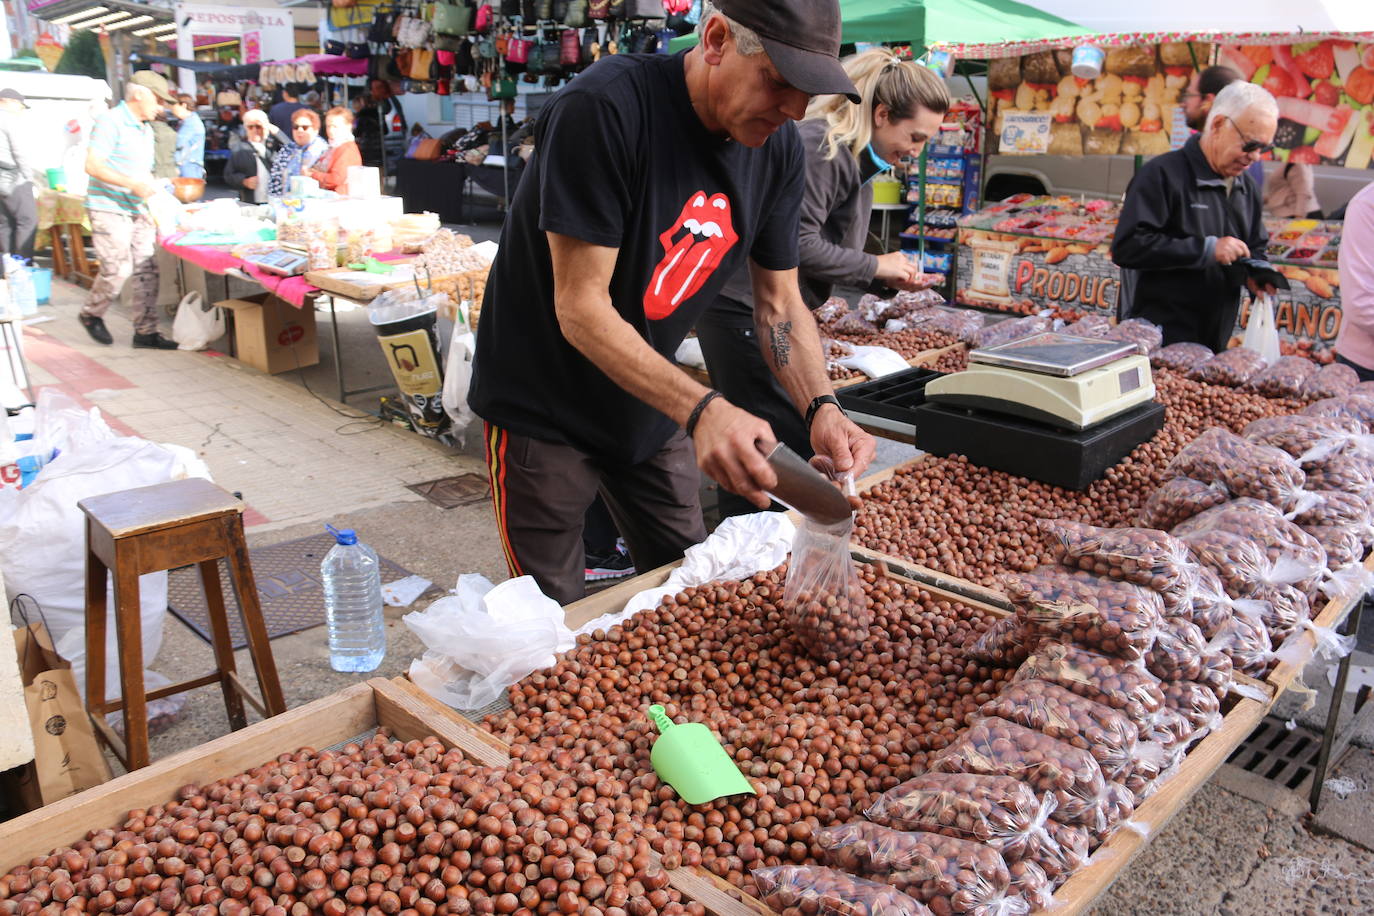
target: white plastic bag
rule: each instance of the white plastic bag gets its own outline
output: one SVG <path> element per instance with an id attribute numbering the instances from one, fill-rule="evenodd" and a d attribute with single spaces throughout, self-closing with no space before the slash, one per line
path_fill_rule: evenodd
<path id="1" fill-rule="evenodd" d="M 212 342 L 225 334 L 225 321 L 222 308 L 216 307 L 204 310 L 202 295 L 197 291 L 192 291 L 183 296 L 178 306 L 174 321 L 172 335 L 180 350 L 203 350 Z"/>
<path id="2" fill-rule="evenodd" d="M 563 608 L 542 593 L 531 576 L 523 576 L 494 586 L 481 575 L 462 575 L 454 596 L 439 599 L 425 610 L 405 615 L 402 620 L 428 648 L 423 657 L 411 663 L 408 676 L 421 688 L 443 702 L 460 709 L 477 709 L 494 701 L 508 687 L 539 668 L 554 664 L 556 653 L 570 649 L 576 643 L 573 634 L 564 624 Z"/>
<path id="3" fill-rule="evenodd" d="M 460 442 L 465 442 L 465 432 L 476 416 L 467 403 L 471 378 L 473 358 L 476 344 L 475 335 L 462 326 L 456 326 L 449 347 L 444 374 L 442 393 L 442 405 L 452 422 L 454 432 Z"/>
<path id="4" fill-rule="evenodd" d="M 1279 359 L 1281 354 L 1271 295 L 1264 293 L 1252 302 L 1242 346 L 1259 354 L 1271 365 Z"/>
<path id="5" fill-rule="evenodd" d="M 909 369 L 910 365 L 900 354 L 889 348 L 878 346 L 854 346 L 852 355 L 837 359 L 839 365 L 862 373 L 873 379 Z"/>
<path id="6" fill-rule="evenodd" d="M 189 475 L 208 476 L 197 459 L 188 464 L 184 452 L 133 437 L 100 441 L 66 450 L 45 466 L 28 488 L 18 491 L 0 491 L 0 567 L 9 595 L 27 593 L 37 601 L 58 653 L 70 662 L 79 689 L 85 690 L 85 516 L 77 505 L 79 499 L 164 482 Z M 144 575 L 139 580 L 144 664 L 150 664 L 160 648 L 167 605 L 167 572 Z M 107 700 L 121 696 L 111 575 L 107 588 Z M 144 672 L 149 689 L 162 684 L 152 672 Z"/>

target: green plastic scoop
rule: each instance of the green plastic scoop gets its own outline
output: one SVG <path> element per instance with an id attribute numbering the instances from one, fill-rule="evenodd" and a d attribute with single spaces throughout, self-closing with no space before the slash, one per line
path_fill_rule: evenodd
<path id="1" fill-rule="evenodd" d="M 757 794 L 707 726 L 700 723 L 675 724 L 667 716 L 662 705 L 651 705 L 648 711 L 649 717 L 661 732 L 651 751 L 651 763 L 658 776 L 671 785 L 687 803 L 698 806 L 717 798 L 741 794 Z"/>
<path id="2" fill-rule="evenodd" d="M 388 264 L 380 261 L 373 257 L 365 257 L 361 262 L 352 263 L 347 265 L 350 270 L 359 271 L 364 271 L 369 273 L 385 275 L 391 273 L 396 269 L 395 265 Z"/>

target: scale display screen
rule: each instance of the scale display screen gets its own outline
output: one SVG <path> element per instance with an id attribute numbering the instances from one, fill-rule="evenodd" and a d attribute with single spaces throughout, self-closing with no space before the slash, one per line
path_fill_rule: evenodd
<path id="1" fill-rule="evenodd" d="M 1079 337 L 1051 332 L 1047 332 L 985 349 L 974 350 L 969 355 L 970 362 L 1016 369 L 1061 377 L 1071 377 L 1122 358 L 1137 351 L 1133 343 Z"/>
<path id="2" fill-rule="evenodd" d="M 306 255 L 292 251 L 281 249 L 277 249 L 265 253 L 251 255 L 244 259 L 270 272 L 285 276 L 292 276 L 303 272 L 308 260 Z"/>

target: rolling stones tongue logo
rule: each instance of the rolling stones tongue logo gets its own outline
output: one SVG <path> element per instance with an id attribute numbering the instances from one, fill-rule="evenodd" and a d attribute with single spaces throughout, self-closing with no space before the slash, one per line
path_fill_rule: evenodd
<path id="1" fill-rule="evenodd" d="M 698 191 L 689 198 L 675 224 L 658 237 L 666 252 L 654 271 L 644 298 L 645 315 L 652 320 L 660 320 L 672 315 L 681 304 L 695 294 L 711 276 L 738 239 L 732 225 L 730 201 L 724 194 L 716 194 L 708 197 L 704 191 Z"/>

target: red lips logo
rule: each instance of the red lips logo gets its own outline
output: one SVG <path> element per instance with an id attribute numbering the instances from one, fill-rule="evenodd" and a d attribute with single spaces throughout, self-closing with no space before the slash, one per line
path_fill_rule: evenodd
<path id="1" fill-rule="evenodd" d="M 660 320 L 672 315 L 681 304 L 698 292 L 718 267 L 726 254 L 739 241 L 731 220 L 730 200 L 723 194 L 707 195 L 703 190 L 691 195 L 674 225 L 658 237 L 666 252 L 654 271 L 644 298 L 645 315 L 651 320 Z"/>

